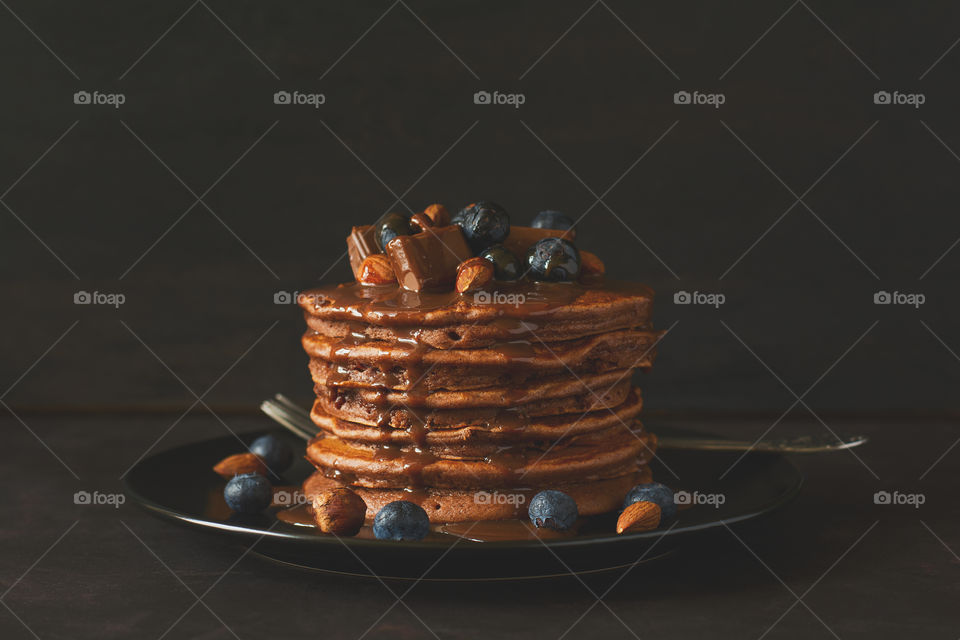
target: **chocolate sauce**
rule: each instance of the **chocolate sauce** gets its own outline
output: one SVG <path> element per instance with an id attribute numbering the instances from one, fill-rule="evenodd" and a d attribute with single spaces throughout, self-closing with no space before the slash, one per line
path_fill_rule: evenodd
<path id="1" fill-rule="evenodd" d="M 559 539 L 575 537 L 577 527 L 565 532 L 560 532 L 544 528 L 539 529 L 527 520 L 510 520 L 463 522 L 431 525 L 435 533 L 448 535 L 475 542 L 517 541 L 540 539 Z M 312 510 L 308 505 L 298 505 L 276 511 L 276 518 L 282 522 L 298 527 L 316 528 Z M 368 525 L 361 528 L 356 538 L 374 539 L 372 527 Z M 405 499 L 419 504 L 427 499 L 410 492 L 410 496 Z"/>
<path id="2" fill-rule="evenodd" d="M 383 461 L 392 461 L 399 460 L 402 465 L 402 471 L 408 476 L 410 487 L 419 487 L 423 486 L 422 472 L 425 467 L 438 461 L 439 458 L 427 450 L 416 447 L 412 448 L 381 444 L 377 446 L 374 452 L 374 460 Z"/>
<path id="3" fill-rule="evenodd" d="M 276 518 L 281 521 L 297 526 L 314 527 L 315 529 L 316 525 L 310 505 L 303 504 L 279 510 L 276 514 Z"/>
<path id="4" fill-rule="evenodd" d="M 317 288 L 305 293 L 302 299 L 308 301 L 306 311 L 323 311 L 341 320 L 353 319 L 386 326 L 434 326 L 450 324 L 448 317 L 425 318 L 430 312 L 446 309 L 463 316 L 460 321 L 467 323 L 484 318 L 506 323 L 506 318 L 531 323 L 534 329 L 548 322 L 553 313 L 568 306 L 589 291 L 605 292 L 619 296 L 652 299 L 652 291 L 643 284 L 605 279 L 586 279 L 580 282 L 497 282 L 495 294 L 491 293 L 488 301 L 480 302 L 471 294 L 460 294 L 453 290 L 436 292 L 422 291 L 410 291 L 396 285 L 368 286 L 353 283 Z M 524 328 L 518 323 L 507 325 L 520 331 Z"/>

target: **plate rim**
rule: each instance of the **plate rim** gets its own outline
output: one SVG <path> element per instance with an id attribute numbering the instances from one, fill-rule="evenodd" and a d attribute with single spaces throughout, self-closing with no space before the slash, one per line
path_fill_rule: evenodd
<path id="1" fill-rule="evenodd" d="M 700 532 L 761 517 L 787 504 L 797 496 L 805 483 L 805 476 L 788 457 L 778 453 L 748 452 L 746 456 L 760 456 L 777 458 L 795 473 L 793 485 L 764 508 L 728 518 L 691 525 L 614 535 L 600 533 L 570 538 L 478 542 L 451 535 L 451 540 L 397 541 L 300 533 L 293 531 L 273 531 L 279 520 L 268 529 L 255 529 L 249 526 L 215 521 L 196 517 L 161 504 L 141 494 L 131 485 L 130 477 L 139 467 L 160 456 L 173 454 L 179 450 L 206 444 L 219 440 L 231 440 L 233 436 L 221 436 L 186 443 L 153 453 L 137 462 L 122 479 L 122 489 L 138 506 L 164 519 L 207 532 L 216 532 L 260 541 L 267 538 L 307 546 L 317 545 L 324 546 L 342 544 L 361 549 L 387 547 L 434 551 L 442 551 L 462 542 L 472 543 L 460 548 L 473 550 L 486 549 L 491 550 L 537 548 L 575 548 L 601 544 L 616 545 Z M 256 437 L 277 431 L 270 429 L 241 434 L 242 438 Z"/>

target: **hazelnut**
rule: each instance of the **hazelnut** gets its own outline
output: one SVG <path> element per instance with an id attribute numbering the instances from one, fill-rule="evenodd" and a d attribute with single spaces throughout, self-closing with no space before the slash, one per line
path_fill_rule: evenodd
<path id="1" fill-rule="evenodd" d="M 339 487 L 320 493 L 314 497 L 312 503 L 315 521 L 319 529 L 324 533 L 347 536 L 354 536 L 364 524 L 367 507 L 363 499 L 351 490 L 344 487 Z"/>

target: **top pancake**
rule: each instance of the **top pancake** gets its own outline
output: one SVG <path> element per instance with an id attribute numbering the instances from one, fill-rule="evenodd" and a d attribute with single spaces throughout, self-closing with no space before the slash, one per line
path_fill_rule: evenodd
<path id="1" fill-rule="evenodd" d="M 461 294 L 451 291 L 431 293 L 407 291 L 395 285 L 369 286 L 351 283 L 312 289 L 300 295 L 298 301 L 308 316 L 324 322 L 341 323 L 345 322 L 364 323 L 381 327 L 410 327 L 412 331 L 421 330 L 418 335 L 405 335 L 409 339 L 438 348 L 456 341 L 458 349 L 482 346 L 485 341 L 501 341 L 534 331 L 544 339 L 565 339 L 623 328 L 649 326 L 653 295 L 652 290 L 641 284 L 600 279 L 586 282 L 498 282 L 496 291 Z M 371 335 L 376 339 L 403 339 L 404 335 Z M 484 330 L 467 331 L 466 327 L 487 325 Z M 322 326 L 311 326 L 325 334 Z M 549 337 L 540 332 L 551 332 Z"/>

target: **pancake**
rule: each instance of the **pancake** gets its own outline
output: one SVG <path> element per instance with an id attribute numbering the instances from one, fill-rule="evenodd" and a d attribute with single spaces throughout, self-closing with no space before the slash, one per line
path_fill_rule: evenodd
<path id="1" fill-rule="evenodd" d="M 311 289 L 298 295 L 298 302 L 308 315 L 324 320 L 346 322 L 357 321 L 380 326 L 441 327 L 499 322 L 504 326 L 509 326 L 510 321 L 524 321 L 536 330 L 548 324 L 562 337 L 568 328 L 587 327 L 619 318 L 626 322 L 623 326 L 646 326 L 649 322 L 653 296 L 652 290 L 638 283 L 601 280 L 596 282 L 496 282 L 496 291 L 464 295 L 452 291 L 436 292 L 412 292 L 393 285 L 369 286 L 351 283 Z"/>
<path id="2" fill-rule="evenodd" d="M 469 349 L 486 347 L 497 343 L 520 339 L 534 341 L 538 338 L 548 343 L 585 337 L 620 329 L 634 328 L 649 329 L 649 323 L 639 322 L 637 316 L 629 313 L 600 318 L 593 318 L 539 326 L 527 321 L 495 319 L 486 323 L 457 324 L 435 327 L 413 326 L 385 326 L 356 321 L 345 321 L 329 320 L 304 312 L 307 328 L 323 336 L 340 339 L 349 338 L 377 341 L 424 345 L 437 349 Z"/>
<path id="3" fill-rule="evenodd" d="M 416 380 L 411 380 L 408 372 L 405 368 L 393 367 L 388 370 L 375 366 L 337 364 L 316 358 L 311 358 L 309 364 L 312 379 L 317 385 L 344 388 L 381 388 L 399 391 L 415 391 L 420 394 L 448 390 L 471 390 L 489 387 L 502 387 L 513 388 L 535 382 L 542 384 L 570 379 L 572 374 L 584 378 L 590 373 L 600 373 L 612 370 L 602 368 L 598 371 L 561 371 L 546 375 L 530 369 L 461 367 L 451 368 L 433 366 L 427 369 Z M 632 372 L 625 368 L 621 371 L 628 375 Z"/>
<path id="4" fill-rule="evenodd" d="M 559 489 L 573 497 L 582 516 L 590 516 L 620 509 L 627 492 L 636 484 L 650 481 L 653 477 L 648 466 L 642 466 L 638 471 L 620 476 L 586 482 L 573 482 L 547 487 L 524 487 L 502 492 L 426 488 L 418 490 L 394 489 L 374 489 L 349 485 L 328 477 L 320 471 L 315 472 L 304 482 L 303 491 L 309 504 L 317 494 L 333 488 L 347 486 L 361 497 L 367 505 L 366 523 L 371 523 L 377 511 L 387 504 L 397 500 L 413 501 L 424 508 L 432 523 L 447 523 L 524 518 L 531 497 L 544 488 Z"/>
<path id="5" fill-rule="evenodd" d="M 494 462 L 506 456 L 515 461 L 520 458 L 518 452 L 537 460 L 547 451 L 559 453 L 570 447 L 590 447 L 608 448 L 617 432 L 631 430 L 636 434 L 642 433 L 642 425 L 635 421 L 630 422 L 622 421 L 614 419 L 601 428 L 595 428 L 588 431 L 580 430 L 557 434 L 550 438 L 536 438 L 532 437 L 516 438 L 500 434 L 499 440 L 495 438 L 445 441 L 428 443 L 425 438 L 420 442 L 407 442 L 400 444 L 390 444 L 382 441 L 347 438 L 325 432 L 324 437 L 335 437 L 358 451 L 364 451 L 380 459 L 403 458 L 418 464 L 428 458 L 434 458 L 453 461 L 474 461 Z M 655 447 L 651 442 L 652 434 L 644 434 L 643 440 L 652 451 Z M 570 424 L 577 424 L 575 419 Z"/>
<path id="6" fill-rule="evenodd" d="M 638 390 L 633 390 L 622 404 L 610 409 L 550 416 L 524 416 L 513 413 L 508 418 L 500 421 L 479 419 L 474 415 L 465 416 L 470 420 L 458 424 L 434 425 L 427 429 L 425 425 L 414 425 L 404 428 L 395 428 L 389 423 L 381 427 L 362 424 L 336 418 L 324 411 L 319 401 L 315 402 L 311 415 L 313 422 L 324 431 L 343 439 L 373 442 L 397 446 L 416 445 L 451 450 L 466 444 L 483 443 L 499 446 L 505 441 L 511 443 L 555 439 L 608 428 L 620 423 L 631 424 L 640 413 L 642 402 Z"/>
<path id="7" fill-rule="evenodd" d="M 355 398 L 359 401 L 381 405 L 396 405 L 412 408 L 446 409 L 470 407 L 504 407 L 525 404 L 540 400 L 559 398 L 586 393 L 597 395 L 617 384 L 629 381 L 631 369 L 578 376 L 571 375 L 535 379 L 525 384 L 463 390 L 439 390 L 428 393 L 419 388 L 413 391 L 397 391 L 387 388 L 342 387 L 317 385 L 317 390 L 326 390 L 327 394 L 335 399 L 339 398 L 343 401 Z"/>
<path id="8" fill-rule="evenodd" d="M 578 480 L 608 477 L 629 473 L 652 458 L 656 445 L 655 437 L 639 429 L 635 431 L 619 426 L 602 431 L 569 438 L 561 445 L 508 447 L 494 456 L 483 458 L 445 458 L 417 448 L 365 447 L 328 435 L 314 439 L 307 447 L 307 458 L 316 466 L 341 479 L 348 478 L 351 485 L 373 488 L 402 488 L 410 486 L 427 486 L 435 488 L 499 488 L 520 486 L 524 483 L 547 486 Z"/>
<path id="9" fill-rule="evenodd" d="M 625 401 L 632 387 L 629 380 L 622 380 L 607 388 L 600 387 L 583 393 L 556 398 L 548 397 L 523 404 L 502 403 L 502 407 L 460 407 L 452 409 L 434 409 L 427 407 L 391 403 L 387 400 L 392 394 L 383 393 L 378 396 L 376 390 L 335 390 L 329 394 L 318 393 L 317 402 L 326 413 L 339 418 L 373 426 L 388 425 L 396 429 L 405 429 L 422 427 L 437 428 L 474 424 L 509 426 L 524 418 L 575 413 L 579 413 L 617 407 Z M 373 394 L 376 400 L 368 400 L 358 397 L 358 393 Z M 462 392 L 463 398 L 469 400 L 474 392 Z M 394 394 L 394 400 L 402 398 L 405 394 Z"/>
<path id="10" fill-rule="evenodd" d="M 477 368 L 509 368 L 515 370 L 531 370 L 541 373 L 559 373 L 564 371 L 593 372 L 631 367 L 648 368 L 653 364 L 655 346 L 661 334 L 655 331 L 640 329 L 624 329 L 598 335 L 555 343 L 521 340 L 495 344 L 481 349 L 431 349 L 416 345 L 365 340 L 331 338 L 308 331 L 302 338 L 303 347 L 310 357 L 355 368 L 377 367 L 389 373 L 395 384 L 411 384 L 437 370 L 451 378 L 470 377 Z"/>

